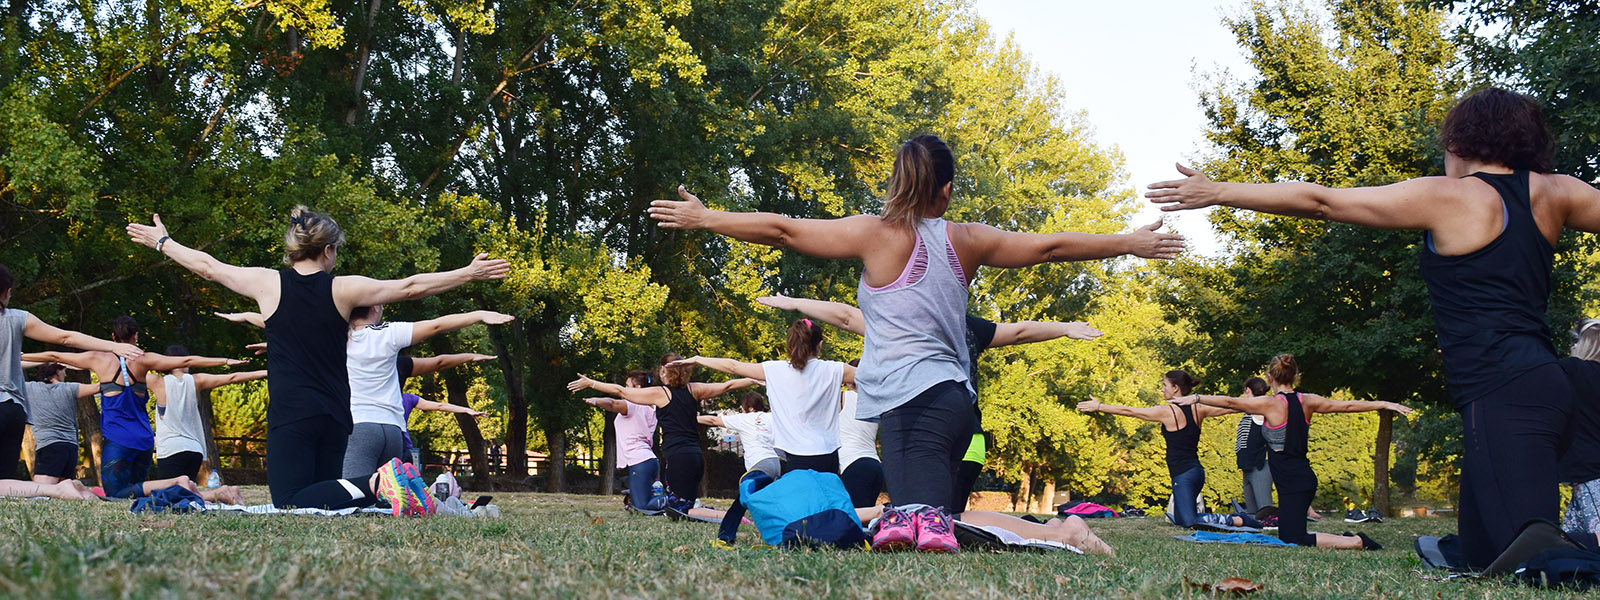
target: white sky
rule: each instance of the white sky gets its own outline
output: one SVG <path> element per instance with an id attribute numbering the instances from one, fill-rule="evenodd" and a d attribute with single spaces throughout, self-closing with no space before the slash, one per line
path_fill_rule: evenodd
<path id="1" fill-rule="evenodd" d="M 1193 157 L 1201 146 L 1205 122 L 1194 86 L 1198 74 L 1226 69 L 1239 79 L 1255 73 L 1221 20 L 1222 15 L 1241 12 L 1246 0 L 1127 0 L 1107 2 L 1068 2 L 1057 0 L 974 0 L 975 10 L 991 24 L 995 37 L 1013 35 L 1017 45 L 1043 72 L 1057 76 L 1066 92 L 1060 103 L 1066 110 L 1085 110 L 1101 144 L 1117 146 L 1123 153 L 1131 184 L 1142 192 L 1145 185 L 1178 176 L 1172 163 Z M 1202 211 L 1169 214 L 1168 225 L 1187 237 L 1192 251 L 1213 256 L 1221 249 Z M 1161 213 L 1146 206 L 1133 223 L 1145 225 Z"/>

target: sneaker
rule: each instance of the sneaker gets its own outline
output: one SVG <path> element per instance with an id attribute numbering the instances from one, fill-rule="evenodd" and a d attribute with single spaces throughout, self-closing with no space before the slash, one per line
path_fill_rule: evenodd
<path id="1" fill-rule="evenodd" d="M 915 546 L 917 551 L 933 553 L 955 553 L 959 551 L 959 546 L 954 534 L 953 520 L 940 506 L 921 510 L 912 515 L 915 528 Z"/>
<path id="2" fill-rule="evenodd" d="M 1264 522 L 1269 518 L 1275 518 L 1278 511 L 1276 506 L 1272 505 L 1267 505 L 1258 510 L 1255 515 L 1257 519 Z"/>
<path id="3" fill-rule="evenodd" d="M 1275 528 L 1279 527 L 1278 516 L 1274 514 L 1258 519 L 1263 529 L 1271 528 Z"/>
<path id="4" fill-rule="evenodd" d="M 396 459 L 392 460 L 377 470 L 377 489 L 373 492 L 390 506 L 393 516 L 397 517 L 410 513 L 407 509 L 408 505 L 414 502 L 413 495 L 408 486 L 402 482 L 406 477 L 400 465 L 405 464 Z"/>
<path id="5" fill-rule="evenodd" d="M 876 551 L 886 551 L 910 549 L 916 546 L 916 529 L 912 515 L 893 506 L 886 506 L 878 520 L 871 542 L 871 548 Z"/>
<path id="6" fill-rule="evenodd" d="M 437 512 L 438 505 L 434 497 L 430 492 L 429 487 L 420 475 L 415 466 L 409 463 L 401 463 L 402 474 L 404 474 L 414 502 L 408 508 L 412 516 L 431 516 Z"/>
<path id="7" fill-rule="evenodd" d="M 1367 511 L 1359 509 L 1350 509 L 1344 519 L 1345 522 L 1350 523 L 1363 523 L 1372 520 Z"/>
<path id="8" fill-rule="evenodd" d="M 1375 509 L 1369 509 L 1367 512 L 1368 517 L 1370 522 L 1383 522 L 1383 517 L 1381 513 Z"/>

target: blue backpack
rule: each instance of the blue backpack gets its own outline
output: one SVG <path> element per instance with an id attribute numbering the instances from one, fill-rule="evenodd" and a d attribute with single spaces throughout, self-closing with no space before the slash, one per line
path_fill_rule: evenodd
<path id="1" fill-rule="evenodd" d="M 746 507 L 765 543 L 773 546 L 863 548 L 866 540 L 852 503 L 838 475 L 807 470 L 795 470 L 774 481 L 762 473 L 749 473 L 740 483 L 740 500 Z"/>

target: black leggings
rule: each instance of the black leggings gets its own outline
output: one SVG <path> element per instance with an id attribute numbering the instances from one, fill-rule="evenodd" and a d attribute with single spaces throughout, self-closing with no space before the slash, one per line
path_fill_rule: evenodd
<path id="1" fill-rule="evenodd" d="M 878 459 L 870 458 L 859 458 L 848 465 L 840 476 L 855 508 L 863 508 L 875 506 L 880 493 L 884 486 L 884 472 L 882 464 Z"/>
<path id="2" fill-rule="evenodd" d="M 820 455 L 800 455 L 780 451 L 781 459 L 781 473 L 786 474 L 795 470 L 811 470 L 826 473 L 839 474 L 839 458 L 838 451 L 836 450 L 828 454 Z"/>
<path id="3" fill-rule="evenodd" d="M 1269 464 L 1279 501 L 1278 516 L 1279 537 L 1282 541 L 1310 547 L 1316 547 L 1316 536 L 1307 532 L 1306 517 L 1317 488 L 1317 480 L 1308 459 L 1287 457 L 1277 452 L 1269 452 Z"/>
<path id="4" fill-rule="evenodd" d="M 1464 452 L 1461 471 L 1458 526 L 1464 560 L 1474 570 L 1486 568 L 1508 545 L 1526 522 L 1538 518 L 1558 523 L 1559 489 L 1556 469 L 1561 441 L 1573 407 L 1571 386 L 1558 364 L 1554 363 L 1527 371 L 1512 379 L 1492 393 L 1461 408 Z"/>
<path id="5" fill-rule="evenodd" d="M 27 420 L 26 411 L 19 402 L 6 401 L 0 403 L 0 479 L 11 479 L 17 477 L 22 444 Z"/>
<path id="6" fill-rule="evenodd" d="M 906 403 L 881 415 L 882 452 L 886 483 L 891 502 L 897 505 L 919 504 L 948 508 L 954 497 L 957 485 L 959 465 L 971 441 L 975 416 L 971 397 L 964 384 L 953 381 L 943 381 L 924 391 Z"/>
<path id="7" fill-rule="evenodd" d="M 350 430 L 331 416 L 317 416 L 274 427 L 269 427 L 266 452 L 269 490 L 273 504 L 281 508 L 289 506 L 310 507 L 314 505 L 296 504 L 297 494 L 318 482 L 333 482 L 341 477 L 343 459 Z"/>
<path id="8" fill-rule="evenodd" d="M 314 508 L 328 510 L 339 510 L 347 508 L 362 508 L 375 504 L 377 499 L 372 491 L 368 476 L 341 480 L 322 481 L 303 488 L 294 496 L 289 505 L 298 508 Z"/>
<path id="9" fill-rule="evenodd" d="M 951 514 L 958 514 L 965 511 L 968 503 L 975 487 L 976 482 L 983 469 L 983 463 L 964 460 L 959 463 L 956 493 L 951 505 Z"/>
<path id="10" fill-rule="evenodd" d="M 164 457 L 158 458 L 156 462 L 156 474 L 155 479 L 168 479 L 180 476 L 188 476 L 195 480 L 198 485 L 204 485 L 204 482 L 197 479 L 199 470 L 204 462 L 204 457 L 201 453 L 189 451 L 183 451 Z"/>
<path id="11" fill-rule="evenodd" d="M 691 450 L 678 450 L 666 455 L 665 476 L 666 486 L 671 493 L 691 505 L 699 498 L 699 490 L 704 468 L 704 461 L 700 450 L 698 448 Z"/>

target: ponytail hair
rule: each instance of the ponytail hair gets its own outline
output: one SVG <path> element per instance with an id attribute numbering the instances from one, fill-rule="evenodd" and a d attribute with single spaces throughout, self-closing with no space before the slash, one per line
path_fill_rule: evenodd
<path id="1" fill-rule="evenodd" d="M 749 391 L 740 396 L 740 403 L 741 409 L 750 412 L 766 412 L 768 408 L 767 402 L 760 392 Z"/>
<path id="2" fill-rule="evenodd" d="M 1179 388 L 1181 395 L 1187 396 L 1192 392 L 1193 388 L 1197 386 L 1201 383 L 1200 379 L 1181 369 L 1175 369 L 1167 372 L 1164 377 L 1168 382 Z"/>
<path id="3" fill-rule="evenodd" d="M 786 340 L 787 354 L 790 365 L 797 370 L 803 370 L 809 360 L 820 355 L 820 347 L 823 340 L 821 327 L 808 319 L 803 318 L 793 323 L 788 330 Z"/>
<path id="4" fill-rule="evenodd" d="M 13 278 L 9 269 L 4 265 L 0 263 L 0 314 L 4 314 L 5 310 L 8 308 L 9 298 L 6 297 L 8 292 L 12 289 L 13 283 Z"/>
<path id="5" fill-rule="evenodd" d="M 121 343 L 132 343 L 133 338 L 140 333 L 140 328 L 136 320 L 130 316 L 123 315 L 115 318 L 111 321 L 112 329 L 112 337 L 113 341 Z"/>
<path id="6" fill-rule="evenodd" d="M 1244 387 L 1251 392 L 1252 396 L 1266 396 L 1270 389 L 1265 380 L 1259 377 L 1252 377 L 1245 381 Z"/>
<path id="7" fill-rule="evenodd" d="M 1268 365 L 1267 376 L 1274 383 L 1293 387 L 1297 382 L 1299 373 L 1295 357 L 1287 352 L 1273 357 Z"/>
<path id="8" fill-rule="evenodd" d="M 894 227 L 912 228 L 919 219 L 939 216 L 933 207 L 941 189 L 954 179 L 954 157 L 945 142 L 933 135 L 920 135 L 906 142 L 896 153 L 892 172 L 888 182 L 884 210 L 879 218 Z"/>
<path id="9" fill-rule="evenodd" d="M 37 372 L 40 382 L 48 382 L 58 374 L 66 369 L 62 364 L 54 362 L 49 362 L 39 367 Z"/>
<path id="10" fill-rule="evenodd" d="M 688 365 L 673 366 L 669 367 L 668 364 L 683 358 L 680 354 L 669 352 L 661 357 L 659 362 L 661 374 L 661 384 L 668 387 L 683 388 L 689 384 L 692 373 L 692 367 Z"/>
<path id="11" fill-rule="evenodd" d="M 326 248 L 331 246 L 336 248 L 345 242 L 345 234 L 338 224 L 330 217 L 314 212 L 302 205 L 298 205 L 291 211 L 290 224 L 285 235 L 285 264 L 290 265 L 302 260 L 313 259 L 320 255 Z"/>
<path id="12" fill-rule="evenodd" d="M 1585 360 L 1600 361 L 1600 319 L 1587 318 L 1580 321 L 1578 325 L 1573 331 L 1574 342 L 1570 352 L 1571 356 Z"/>

